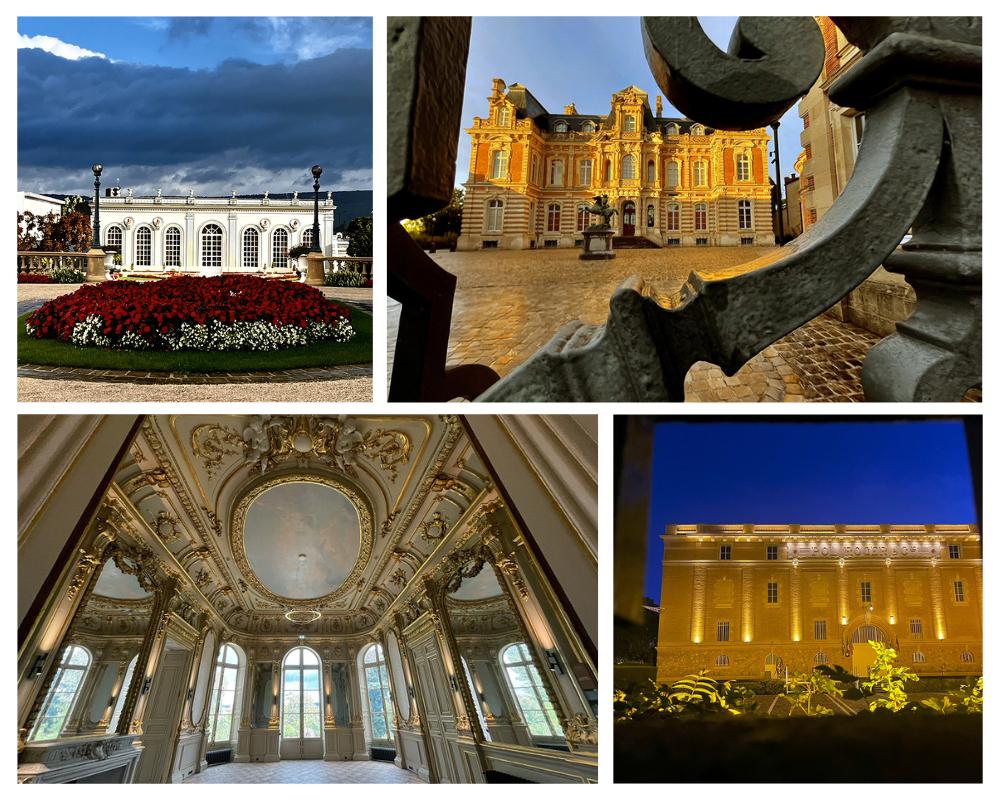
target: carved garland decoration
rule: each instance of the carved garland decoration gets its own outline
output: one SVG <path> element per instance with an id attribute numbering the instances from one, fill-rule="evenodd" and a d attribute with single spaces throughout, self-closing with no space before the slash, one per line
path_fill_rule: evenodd
<path id="1" fill-rule="evenodd" d="M 359 493 L 330 476 L 296 474 L 276 477 L 258 485 L 242 497 L 234 510 L 230 545 L 238 569 L 245 576 L 249 586 L 265 598 L 287 605 L 296 606 L 301 605 L 314 606 L 327 603 L 340 597 L 352 590 L 358 581 L 370 558 L 374 539 L 372 515 L 365 501 Z M 296 599 L 283 597 L 268 590 L 259 580 L 250 566 L 246 556 L 244 542 L 244 527 L 247 513 L 252 503 L 267 490 L 276 486 L 293 482 L 312 483 L 330 487 L 343 494 L 357 510 L 360 524 L 360 545 L 358 557 L 352 570 L 342 584 L 333 591 L 318 598 Z"/>

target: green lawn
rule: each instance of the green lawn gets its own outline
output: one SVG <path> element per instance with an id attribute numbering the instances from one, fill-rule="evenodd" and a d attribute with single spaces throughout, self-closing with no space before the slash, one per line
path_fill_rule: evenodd
<path id="1" fill-rule="evenodd" d="M 353 364 L 367 364 L 372 362 L 372 316 L 351 306 L 351 320 L 357 335 L 348 343 L 325 342 L 303 347 L 271 352 L 245 352 L 241 351 L 219 352 L 182 351 L 168 352 L 132 351 L 115 351 L 92 347 L 82 347 L 66 342 L 28 337 L 25 326 L 28 313 L 17 318 L 18 363 L 101 369 L 195 373 L 241 371 L 260 371 Z"/>

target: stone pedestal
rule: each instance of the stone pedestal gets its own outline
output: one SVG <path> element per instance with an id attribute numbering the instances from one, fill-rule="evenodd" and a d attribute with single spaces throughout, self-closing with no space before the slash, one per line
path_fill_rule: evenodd
<path id="1" fill-rule="evenodd" d="M 93 283 L 105 281 L 107 277 L 105 270 L 105 254 L 103 250 L 99 248 L 92 248 L 87 253 L 87 266 L 85 280 L 86 283 Z"/>
<path id="2" fill-rule="evenodd" d="M 309 253 L 306 258 L 307 266 L 304 282 L 308 285 L 317 286 L 324 286 L 324 257 L 322 253 Z"/>
<path id="3" fill-rule="evenodd" d="M 582 260 L 594 260 L 613 259 L 616 255 L 613 251 L 613 239 L 614 231 L 610 229 L 588 229 L 583 232 L 584 240 L 583 252 L 578 256 Z"/>

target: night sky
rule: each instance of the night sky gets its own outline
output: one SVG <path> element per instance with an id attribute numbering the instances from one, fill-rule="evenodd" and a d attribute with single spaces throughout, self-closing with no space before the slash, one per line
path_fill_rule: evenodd
<path id="1" fill-rule="evenodd" d="M 372 188 L 372 18 L 210 18 L 24 18 L 18 18 L 18 190 L 92 195 L 94 179 L 89 166 L 98 161 L 106 167 L 101 184 L 132 189 L 138 194 L 188 195 L 188 191 L 210 196 L 312 189 L 311 165 L 323 165 L 322 189 L 341 191 Z"/>
<path id="2" fill-rule="evenodd" d="M 472 126 L 473 118 L 487 116 L 493 78 L 500 78 L 508 85 L 519 83 L 525 86 L 550 113 L 561 113 L 566 105 L 574 102 L 579 114 L 609 114 L 612 94 L 632 85 L 646 91 L 655 115 L 655 96 L 664 94 L 654 81 L 644 55 L 638 17 L 477 17 L 473 19 L 462 116 L 463 130 Z M 782 173 L 787 176 L 794 172 L 792 166 L 801 149 L 799 135 L 803 129 L 796 103 L 782 118 L 779 128 Z M 737 17 L 697 17 L 705 33 L 722 50 L 726 51 Z M 459 144 L 455 183 L 458 187 L 469 179 L 470 137 L 463 132 Z M 683 116 L 663 97 L 663 116 Z M 774 163 L 769 168 L 774 178 Z"/>
<path id="3" fill-rule="evenodd" d="M 655 428 L 644 593 L 659 602 L 663 548 L 660 538 L 667 524 L 967 524 L 977 522 L 963 426 L 959 420 L 911 420 L 903 422 L 858 423 L 854 421 L 818 423 L 766 422 L 663 422 Z"/>

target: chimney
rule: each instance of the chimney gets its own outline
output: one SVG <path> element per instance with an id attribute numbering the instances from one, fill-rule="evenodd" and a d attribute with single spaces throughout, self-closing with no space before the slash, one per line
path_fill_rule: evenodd
<path id="1" fill-rule="evenodd" d="M 656 113 L 657 117 L 662 117 L 662 99 L 660 95 L 656 95 Z"/>
<path id="2" fill-rule="evenodd" d="M 564 114 L 569 115 L 577 115 L 577 111 L 573 102 L 571 104 L 564 106 Z"/>

